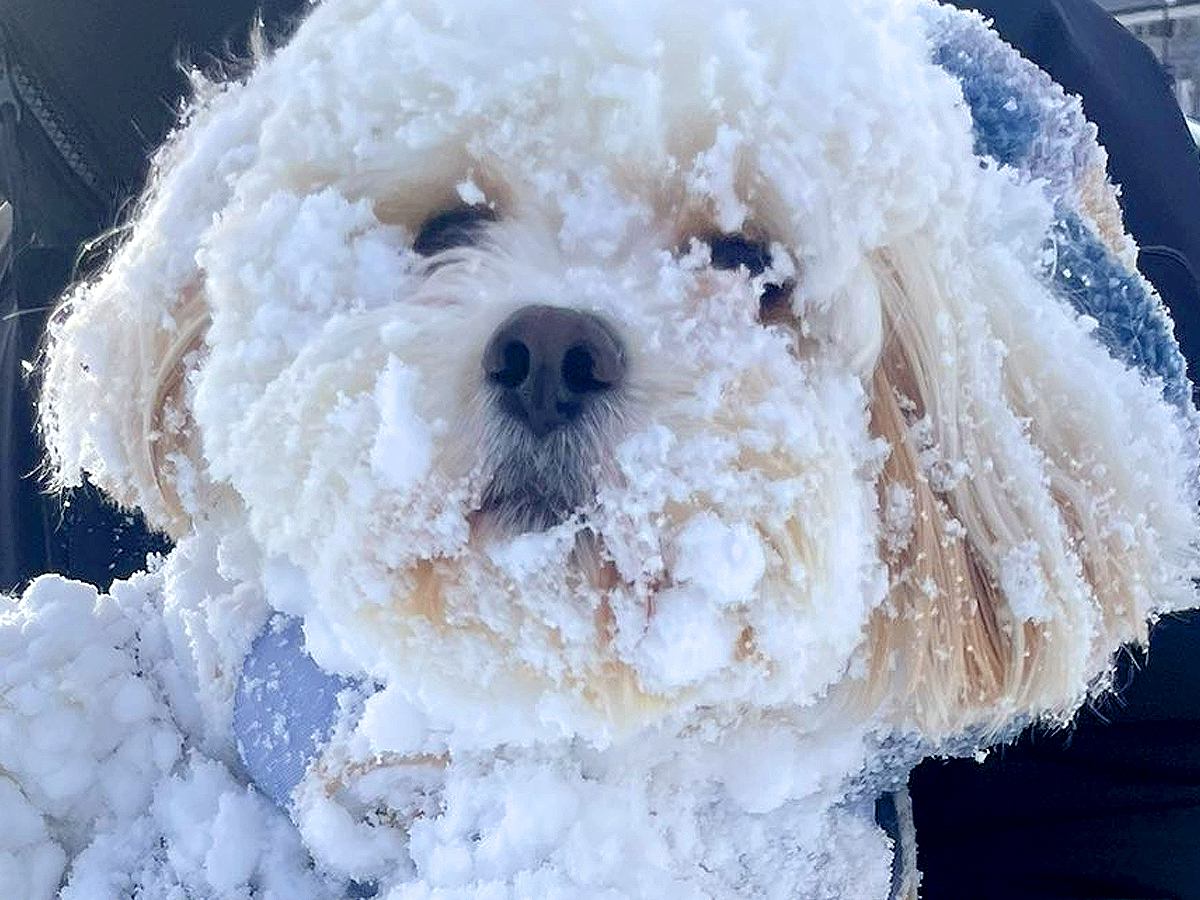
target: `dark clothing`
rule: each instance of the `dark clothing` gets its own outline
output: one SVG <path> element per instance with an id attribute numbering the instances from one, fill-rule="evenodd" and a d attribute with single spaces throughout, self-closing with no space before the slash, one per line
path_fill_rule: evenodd
<path id="1" fill-rule="evenodd" d="M 1150 50 L 1092 0 L 951 0 L 959 8 L 976 9 L 990 19 L 1001 36 L 1048 73 L 1070 93 L 1081 96 L 1086 117 L 1098 126 L 1100 141 L 1109 153 L 1109 175 L 1121 188 L 1120 202 L 1127 227 L 1142 249 L 1138 265 L 1169 306 L 1192 379 L 1200 378 L 1200 296 L 1193 273 L 1200 273 L 1200 156 L 1173 94 L 1169 80 Z"/>
<path id="2" fill-rule="evenodd" d="M 925 900 L 1076 898 L 1200 898 L 1200 614 L 1165 619 L 1154 631 L 1148 657 L 1125 657 L 1121 667 L 1119 696 L 1082 712 L 1068 732 L 1031 731 L 981 764 L 968 760 L 930 761 L 917 768 L 910 782 Z M 977 9 L 993 19 L 1000 34 L 1081 99 L 1110 156 L 1110 175 L 1123 188 L 1121 202 L 1127 226 L 1142 248 L 1139 266 L 1170 308 L 1193 380 L 1200 374 L 1200 295 L 1193 273 L 1200 270 L 1200 159 L 1166 77 L 1149 51 L 1090 0 L 963 0 L 955 5 Z"/>
<path id="3" fill-rule="evenodd" d="M 1029 731 L 1011 746 L 995 750 L 982 765 L 966 760 L 924 762 L 910 780 L 916 826 L 918 858 L 925 900 L 1013 900 L 1120 898 L 1126 900 L 1200 897 L 1200 702 L 1195 663 L 1200 652 L 1200 616 L 1165 619 L 1154 632 L 1148 666 L 1135 673 L 1145 659 L 1124 665 L 1133 682 L 1117 698 L 1081 713 L 1073 727 L 1066 732 Z"/>
<path id="4" fill-rule="evenodd" d="M 223 62 L 246 58 L 252 23 L 260 13 L 269 35 L 283 35 L 308 4 L 305 0 L 53 0 L 0 0 L 0 22 L 16 55 L 54 101 L 54 111 L 83 145 L 101 185 L 121 199 L 140 184 L 149 154 L 157 149 L 175 122 L 177 109 L 188 88 L 183 66 L 191 62 L 207 70 Z"/>
<path id="5" fill-rule="evenodd" d="M 117 222 L 123 205 L 141 189 L 150 155 L 172 128 L 188 83 L 179 61 L 188 59 L 207 67 L 245 56 L 253 18 L 261 9 L 270 33 L 281 34 L 306 5 L 303 0 L 0 0 L 0 201 L 9 201 L 14 211 L 13 237 L 0 252 L 0 591 L 13 589 L 41 572 L 58 571 L 102 586 L 143 566 L 147 551 L 166 548 L 162 539 L 149 535 L 138 516 L 114 510 L 90 487 L 75 492 L 64 502 L 42 493 L 37 475 L 42 453 L 34 435 L 33 405 L 36 388 L 26 374 L 40 347 L 48 308 L 75 275 L 81 244 Z"/>

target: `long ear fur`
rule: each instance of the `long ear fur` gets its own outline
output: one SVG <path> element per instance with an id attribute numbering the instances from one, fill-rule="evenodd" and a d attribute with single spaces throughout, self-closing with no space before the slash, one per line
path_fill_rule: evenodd
<path id="1" fill-rule="evenodd" d="M 1039 324 L 1054 337 L 1033 340 L 1016 293 L 1033 291 L 1067 325 L 1072 318 L 1043 287 L 1009 271 L 988 272 L 949 291 L 931 264 L 933 248 L 914 246 L 882 254 L 873 262 L 884 308 L 885 340 L 872 380 L 872 429 L 892 448 L 878 487 L 885 534 L 882 551 L 890 576 L 889 601 L 875 613 L 869 628 L 870 686 L 878 700 L 887 696 L 902 720 L 932 736 L 973 729 L 993 734 L 1018 715 L 1066 715 L 1107 670 L 1112 653 L 1124 642 L 1144 640 L 1151 611 L 1190 602 L 1196 521 L 1189 485 L 1188 436 L 1152 385 L 1110 358 L 1080 331 Z M 1176 444 L 1156 449 L 1133 440 L 1146 413 Z M 1112 395 L 1097 396 L 1096 383 L 1075 369 L 1093 373 Z"/>
<path id="2" fill-rule="evenodd" d="M 177 536 L 189 527 L 179 493 L 185 472 L 165 479 L 162 472 L 188 453 L 187 423 L 178 400 L 185 387 L 183 360 L 202 344 L 208 320 L 202 272 L 195 256 L 214 212 L 228 202 L 230 181 L 213 177 L 232 147 L 248 141 L 262 118 L 239 108 L 240 91 L 194 79 L 195 94 L 181 127 L 155 156 L 146 194 L 130 211 L 129 224 L 117 231 L 118 244 L 104 270 L 94 279 L 75 285 L 51 319 L 41 363 L 42 383 L 38 417 L 46 450 L 50 487 L 60 491 L 80 484 L 85 475 L 121 506 L 141 509 L 152 525 Z M 221 117 L 231 128 L 208 129 L 206 122 Z"/>
<path id="3" fill-rule="evenodd" d="M 203 352 L 204 339 L 210 323 L 209 311 L 204 301 L 202 284 L 186 292 L 183 302 L 176 312 L 178 327 L 173 339 L 153 365 L 153 387 L 142 410 L 145 458 L 140 475 L 144 479 L 149 474 L 167 516 L 164 527 L 176 539 L 190 528 L 191 521 L 180 493 L 182 480 L 180 466 L 183 459 L 197 459 L 199 455 L 198 443 L 185 402 L 186 374 L 191 358 Z"/>
<path id="4" fill-rule="evenodd" d="M 184 457 L 195 457 L 190 423 L 182 402 L 188 357 L 201 349 L 209 318 L 201 284 L 196 280 L 179 292 L 177 301 L 153 312 L 160 318 L 141 322 L 134 309 L 119 313 L 124 296 L 118 279 L 108 279 L 97 284 L 81 285 L 59 310 L 52 322 L 43 361 L 40 423 L 49 458 L 52 487 L 61 490 L 78 484 L 85 472 L 119 505 L 141 508 L 152 525 L 176 538 L 187 531 L 190 521 L 180 495 L 185 482 L 195 491 L 195 472 L 186 475 L 181 468 Z"/>

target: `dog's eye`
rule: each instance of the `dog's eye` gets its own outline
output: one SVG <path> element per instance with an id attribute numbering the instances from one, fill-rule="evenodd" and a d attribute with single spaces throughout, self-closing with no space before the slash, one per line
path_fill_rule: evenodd
<path id="1" fill-rule="evenodd" d="M 743 267 L 747 269 L 751 277 L 757 276 L 767 269 L 771 262 L 771 258 L 768 246 L 765 242 L 751 240 L 739 234 L 714 235 L 707 239 L 711 253 L 711 263 L 714 268 L 722 270 L 735 270 Z"/>
<path id="2" fill-rule="evenodd" d="M 724 270 L 746 269 L 750 277 L 758 277 L 771 266 L 771 255 L 767 242 L 752 240 L 740 234 L 721 234 L 707 238 L 713 268 Z M 792 318 L 791 299 L 794 283 L 789 280 L 782 283 L 765 284 L 760 298 L 759 319 L 763 324 L 778 324 L 786 322 Z"/>
<path id="3" fill-rule="evenodd" d="M 483 204 L 455 208 L 438 213 L 427 219 L 419 229 L 413 244 L 413 249 L 418 255 L 429 256 L 457 247 L 469 246 L 474 243 L 480 230 L 488 223 L 496 221 L 496 212 Z"/>
<path id="4" fill-rule="evenodd" d="M 780 284 L 766 284 L 759 299 L 759 310 L 758 319 L 763 325 L 783 324 L 790 323 L 795 324 L 796 320 L 792 307 L 792 296 L 794 288 L 794 281 L 788 280 Z"/>

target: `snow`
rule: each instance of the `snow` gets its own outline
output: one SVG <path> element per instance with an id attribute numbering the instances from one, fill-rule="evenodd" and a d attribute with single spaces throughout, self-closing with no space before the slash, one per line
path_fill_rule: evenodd
<path id="1" fill-rule="evenodd" d="M 1162 396 L 1167 379 L 1065 300 L 1045 246 L 1063 235 L 1062 203 L 1089 229 L 1105 212 L 1086 209 L 1073 167 L 1103 160 L 1083 119 L 1039 147 L 1033 169 L 978 158 L 970 93 L 935 59 L 933 41 L 977 35 L 978 22 L 921 0 L 815 0 L 799 4 L 692 2 L 541 4 L 530 17 L 478 0 L 324 0 L 293 38 L 243 83 L 209 88 L 162 156 L 152 192 L 108 270 L 77 290 L 51 337 L 43 420 L 59 480 L 91 479 L 174 534 L 173 553 L 107 594 L 48 575 L 0 610 L 0 841 L 0 896 L 106 897 L 332 898 L 377 888 L 379 897 L 887 897 L 893 846 L 871 818 L 872 791 L 899 782 L 924 751 L 966 751 L 1027 717 L 1068 714 L 1103 677 L 1116 645 L 1142 636 L 1148 615 L 1195 602 L 1194 414 Z M 480 507 L 512 441 L 480 383 L 480 351 L 501 321 L 528 303 L 559 303 L 609 320 L 628 354 L 627 384 L 609 419 L 575 449 L 591 500 L 545 532 L 508 533 Z M 944 617 L 973 609 L 976 598 L 918 568 L 949 547 L 998 584 L 998 631 L 1046 639 L 1036 685 L 1000 676 L 1025 706 L 912 677 L 959 649 L 940 644 Z M 422 261 L 409 245 L 426 217 L 460 201 L 495 209 L 476 246 Z M 704 237 L 758 228 L 774 259 L 762 278 L 710 268 Z M 765 278 L 793 281 L 794 327 L 765 327 L 756 319 Z M 532 479 L 559 478 L 564 458 L 524 445 Z M 880 398 L 873 375 L 897 355 L 907 367 Z M 1079 110 L 1035 78 L 1046 115 Z M 894 446 L 879 429 L 882 399 L 900 410 Z M 888 480 L 910 450 L 912 478 Z"/>
<path id="2" fill-rule="evenodd" d="M 369 741 L 371 749 L 378 754 L 387 751 L 403 753 L 415 753 L 421 751 L 428 728 L 427 718 L 420 709 L 407 700 L 400 691 L 385 689 L 371 696 L 366 702 L 359 728 L 364 737 Z"/>
<path id="3" fill-rule="evenodd" d="M 892 553 L 898 553 L 910 545 L 913 536 L 915 523 L 915 502 L 912 490 L 899 484 L 890 484 L 885 492 L 881 512 L 884 533 L 883 539 L 888 551 Z"/>
<path id="4" fill-rule="evenodd" d="M 45 821 L 39 810 L 27 799 L 13 780 L 6 776 L 0 780 L 0 805 L 5 811 L 6 831 L 3 848 L 0 852 L 0 887 L 8 896 L 37 898 L 53 896 L 66 866 L 66 855 L 62 847 L 51 838 Z"/>
<path id="5" fill-rule="evenodd" d="M 1002 560 L 999 576 L 1002 588 L 1018 621 L 1042 621 L 1050 615 L 1046 600 L 1048 589 L 1038 564 L 1038 546 L 1031 541 L 1010 549 Z"/>
<path id="6" fill-rule="evenodd" d="M 676 540 L 676 562 L 672 570 L 677 581 L 693 583 L 696 590 L 708 595 L 722 607 L 750 601 L 766 571 L 766 562 L 761 541 L 749 526 L 743 523 L 728 526 L 714 515 L 702 514 L 690 520 Z"/>
<path id="7" fill-rule="evenodd" d="M 666 691 L 694 684 L 710 677 L 733 662 L 739 629 L 739 625 L 712 607 L 700 591 L 686 588 L 669 588 L 655 594 L 653 616 L 634 651 L 635 666 L 644 685 L 653 691 Z"/>
<path id="8" fill-rule="evenodd" d="M 413 410 L 410 399 L 419 388 L 415 374 L 404 367 L 400 361 L 391 357 L 375 388 L 375 398 L 380 414 L 380 427 L 370 453 L 372 471 L 393 490 L 402 491 L 415 486 L 429 470 L 433 448 L 429 428 Z"/>

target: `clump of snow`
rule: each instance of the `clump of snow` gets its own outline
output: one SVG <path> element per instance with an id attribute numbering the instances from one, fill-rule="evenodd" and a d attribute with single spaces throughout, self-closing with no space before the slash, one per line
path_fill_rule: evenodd
<path id="1" fill-rule="evenodd" d="M 181 750 L 180 737 L 163 706 L 141 674 L 137 653 L 137 619 L 126 615 L 115 598 L 98 596 L 95 589 L 46 575 L 29 587 L 21 601 L 6 599 L 0 617 L 0 769 L 15 782 L 24 798 L 45 818 L 51 841 L 72 855 L 86 846 L 96 822 L 138 814 L 149 804 L 151 784 L 173 767 Z M 17 841 L 29 839 L 19 831 L 12 832 Z"/>
<path id="2" fill-rule="evenodd" d="M 485 193 L 472 179 L 469 178 L 456 185 L 456 192 L 463 203 L 469 206 L 485 205 L 487 199 Z"/>
<path id="3" fill-rule="evenodd" d="M 67 856 L 61 845 L 53 839 L 42 812 L 29 801 L 15 781 L 6 775 L 0 778 L 0 804 L 5 816 L 5 833 L 0 851 L 0 888 L 6 896 L 34 898 L 53 897 L 66 868 Z"/>
<path id="4" fill-rule="evenodd" d="M 430 467 L 433 448 L 431 430 L 413 410 L 410 399 L 419 387 L 415 374 L 393 357 L 389 361 L 376 386 L 375 399 L 380 411 L 380 425 L 370 456 L 372 471 L 393 490 L 404 491 L 419 483 Z"/>
<path id="5" fill-rule="evenodd" d="M 110 595 L 98 595 L 94 588 L 52 576 L 41 577 L 19 598 L 4 598 L 0 619 L 0 804 L 6 822 L 0 840 L 0 895 L 28 900 L 84 900 L 113 896 L 247 898 L 253 897 L 332 898 L 340 892 L 314 871 L 297 831 L 285 814 L 235 776 L 225 761 L 204 756 L 195 748 L 206 744 L 216 754 L 223 743 L 206 738 L 202 728 L 185 733 L 174 720 L 192 718 L 222 667 L 237 672 L 242 654 L 214 611 L 207 615 L 208 626 L 186 627 L 180 619 L 201 613 L 203 603 L 224 593 L 212 545 L 182 545 L 175 553 L 195 564 L 183 578 L 164 569 L 115 584 Z M 232 742 L 225 722 L 225 746 Z"/>
<path id="6" fill-rule="evenodd" d="M 766 565 L 762 542 L 749 526 L 743 523 L 729 527 L 714 515 L 700 514 L 689 521 L 676 540 L 676 562 L 672 570 L 676 580 L 693 584 L 696 590 L 708 595 L 722 607 L 750 601 L 766 571 Z"/>
<path id="7" fill-rule="evenodd" d="M 1034 542 L 1026 542 L 1009 550 L 1002 559 L 999 575 L 1001 586 L 1015 617 L 1022 621 L 1044 621 L 1050 614 L 1047 599 L 1048 589 L 1039 562 L 1039 549 Z"/>
<path id="8" fill-rule="evenodd" d="M 901 484 L 889 484 L 885 492 L 881 512 L 883 527 L 883 540 L 888 551 L 893 554 L 899 553 L 910 545 L 913 535 L 915 520 L 914 494 L 911 489 Z"/>
<path id="9" fill-rule="evenodd" d="M 634 652 L 635 667 L 643 684 L 652 691 L 671 690 L 698 682 L 733 663 L 740 626 L 736 621 L 723 615 L 719 609 L 714 609 L 702 592 L 691 587 L 678 587 L 661 590 L 655 595 L 653 614 Z"/>
<path id="10" fill-rule="evenodd" d="M 385 689 L 371 696 L 366 702 L 359 728 L 360 732 L 368 741 L 373 752 L 419 753 L 423 748 L 428 731 L 427 716 L 402 695 L 401 691 Z"/>
<path id="11" fill-rule="evenodd" d="M 910 426 L 910 438 L 920 450 L 918 458 L 924 476 L 933 490 L 938 493 L 947 493 L 952 491 L 966 478 L 970 475 L 970 468 L 966 460 L 947 457 L 935 441 L 933 426 L 928 418 L 920 418 Z"/>

